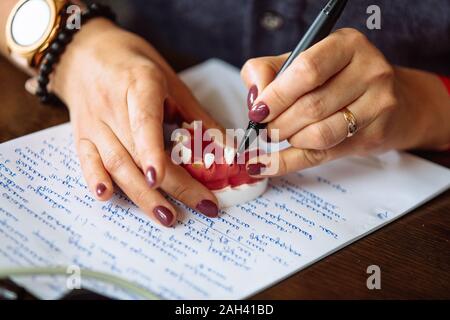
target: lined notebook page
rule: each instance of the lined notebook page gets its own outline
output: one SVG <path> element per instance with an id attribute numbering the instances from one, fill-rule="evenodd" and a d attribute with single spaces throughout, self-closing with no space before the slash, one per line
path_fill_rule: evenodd
<path id="1" fill-rule="evenodd" d="M 113 274 L 138 283 L 164 298 L 173 299 L 238 299 L 248 297 L 396 219 L 448 188 L 450 184 L 450 170 L 405 153 L 390 152 L 381 156 L 368 158 L 348 158 L 280 178 L 271 180 L 269 190 L 257 200 L 222 211 L 217 219 L 207 218 L 175 202 L 182 214 L 176 227 L 169 229 L 161 227 L 149 219 L 119 191 L 112 200 L 105 203 L 97 202 L 89 193 L 81 174 L 72 139 L 70 124 L 65 124 L 5 143 L 0 146 L 0 268 L 19 266 L 65 266 L 73 264 L 86 268 Z M 239 79 L 238 71 L 215 59 L 181 74 L 203 104 L 229 127 L 245 125 L 245 117 L 235 117 L 245 109 L 245 91 Z M 37 277 L 15 280 L 40 298 L 57 298 L 66 291 L 66 280 L 61 278 Z M 115 298 L 140 298 L 103 283 L 83 279 L 82 285 Z"/>

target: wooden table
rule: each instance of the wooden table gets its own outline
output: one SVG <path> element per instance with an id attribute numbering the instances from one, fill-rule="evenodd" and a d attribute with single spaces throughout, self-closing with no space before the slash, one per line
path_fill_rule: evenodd
<path id="1" fill-rule="evenodd" d="M 368 299 L 450 298 L 450 190 L 432 201 L 376 232 L 328 257 L 267 290 L 256 295 L 255 299 Z M 69 117 L 65 110 L 40 105 L 35 98 L 26 93 L 23 88 L 26 77 L 7 62 L 0 59 L 0 143 L 17 137 L 68 121 Z M 367 275 L 366 270 L 368 266 L 375 264 L 381 268 L 381 290 L 368 290 L 366 286 Z M 422 153 L 421 156 L 450 168 L 450 153 Z"/>

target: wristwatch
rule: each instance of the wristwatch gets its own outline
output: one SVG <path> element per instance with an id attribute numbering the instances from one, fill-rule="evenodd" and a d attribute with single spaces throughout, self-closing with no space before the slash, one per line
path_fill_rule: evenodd
<path id="1" fill-rule="evenodd" d="M 8 49 L 12 59 L 14 61 L 21 66 L 37 69 L 52 41 L 56 36 L 61 28 L 67 20 L 67 7 L 75 1 L 65 0 L 21 0 L 15 6 L 11 12 L 7 21 L 6 30 L 6 37 Z"/>

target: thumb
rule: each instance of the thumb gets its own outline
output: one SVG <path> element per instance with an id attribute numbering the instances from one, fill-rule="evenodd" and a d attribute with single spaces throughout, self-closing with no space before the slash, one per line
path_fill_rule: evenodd
<path id="1" fill-rule="evenodd" d="M 241 71 L 241 77 L 249 90 L 247 102 L 249 110 L 251 108 L 259 93 L 263 91 L 265 87 L 273 81 L 281 67 L 286 60 L 289 54 L 285 54 L 278 56 L 273 56 L 254 58 L 247 61 L 244 65 Z"/>

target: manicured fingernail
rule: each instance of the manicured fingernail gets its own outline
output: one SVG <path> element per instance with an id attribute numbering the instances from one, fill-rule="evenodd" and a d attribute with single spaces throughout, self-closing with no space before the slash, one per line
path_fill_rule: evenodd
<path id="1" fill-rule="evenodd" d="M 163 206 L 157 206 L 153 211 L 156 217 L 163 225 L 168 227 L 172 225 L 171 224 L 174 218 L 174 214 L 167 208 Z"/>
<path id="2" fill-rule="evenodd" d="M 265 170 L 266 166 L 266 165 L 261 163 L 258 163 L 254 164 L 249 164 L 247 167 L 247 173 L 252 176 L 256 176 L 261 174 L 264 168 Z"/>
<path id="3" fill-rule="evenodd" d="M 252 107 L 250 111 L 249 112 L 248 116 L 250 120 L 257 123 L 261 122 L 269 115 L 270 111 L 267 105 L 263 102 L 259 102 L 259 103 Z"/>
<path id="4" fill-rule="evenodd" d="M 214 218 L 218 216 L 218 214 L 219 210 L 217 205 L 213 202 L 209 200 L 202 200 L 197 204 L 196 209 L 203 214 L 208 217 Z"/>
<path id="5" fill-rule="evenodd" d="M 150 166 L 147 170 L 145 175 L 146 177 L 147 183 L 150 187 L 154 187 L 154 186 L 156 183 L 156 172 L 154 168 Z"/>
<path id="6" fill-rule="evenodd" d="M 254 104 L 256 99 L 257 99 L 258 95 L 258 89 L 256 85 L 253 85 L 249 90 L 247 98 L 247 103 L 249 111 L 250 110 Z"/>
<path id="7" fill-rule="evenodd" d="M 106 186 L 102 183 L 98 184 L 96 188 L 96 192 L 97 196 L 102 196 L 105 192 L 107 190 Z"/>

